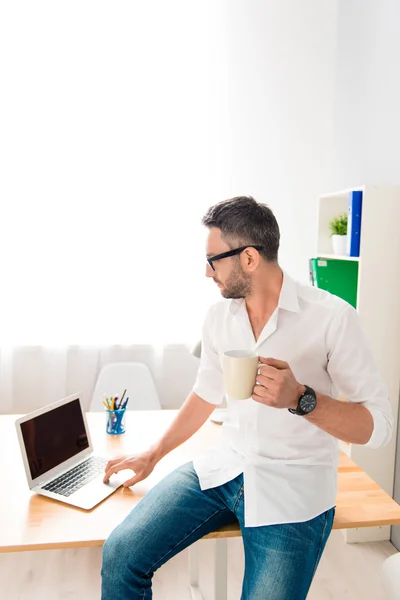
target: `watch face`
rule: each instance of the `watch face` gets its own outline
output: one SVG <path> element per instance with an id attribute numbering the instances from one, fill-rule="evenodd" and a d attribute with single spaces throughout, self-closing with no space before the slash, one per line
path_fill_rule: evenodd
<path id="1" fill-rule="evenodd" d="M 310 394 L 306 394 L 301 398 L 300 402 L 300 406 L 301 410 L 307 413 L 311 412 L 315 407 L 316 403 L 316 400 L 314 396 Z"/>

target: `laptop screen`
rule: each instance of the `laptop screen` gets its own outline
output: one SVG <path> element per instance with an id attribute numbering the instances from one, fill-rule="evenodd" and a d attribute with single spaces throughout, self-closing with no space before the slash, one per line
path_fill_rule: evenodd
<path id="1" fill-rule="evenodd" d="M 78 454 L 90 446 L 87 436 L 79 399 L 76 399 L 20 424 L 32 479 L 35 479 L 60 464 Z"/>

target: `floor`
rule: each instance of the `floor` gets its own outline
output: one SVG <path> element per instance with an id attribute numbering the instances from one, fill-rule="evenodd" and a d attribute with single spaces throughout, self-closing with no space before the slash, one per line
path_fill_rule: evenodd
<path id="1" fill-rule="evenodd" d="M 78 549 L 7 554 L 0 554 L 0 584 L 1 596 L 10 600 L 100 600 L 100 578 L 101 548 L 84 548 Z M 385 558 L 397 552 L 390 542 L 379 542 L 364 544 L 346 544 L 341 531 L 334 531 L 331 535 L 307 600 L 385 600 L 379 578 L 380 568 Z M 188 585 L 188 554 L 184 551 L 159 570 L 155 575 L 153 591 L 155 600 L 189 600 Z M 243 553 L 240 539 L 231 539 L 228 547 L 229 579 L 228 600 L 239 600 L 243 570 Z M 205 600 L 214 600 L 212 585 L 214 540 L 200 541 L 201 563 L 200 582 Z"/>

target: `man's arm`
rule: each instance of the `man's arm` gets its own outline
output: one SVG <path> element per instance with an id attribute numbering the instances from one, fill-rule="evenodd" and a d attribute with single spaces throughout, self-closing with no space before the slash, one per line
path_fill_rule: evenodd
<path id="1" fill-rule="evenodd" d="M 215 405 L 205 401 L 192 391 L 185 401 L 174 420 L 161 439 L 148 450 L 139 456 L 120 456 L 110 460 L 105 467 L 104 483 L 108 483 L 110 476 L 122 470 L 129 469 L 134 471 L 135 475 L 123 483 L 124 487 L 131 486 L 143 480 L 149 476 L 158 462 L 167 454 L 187 440 L 200 429 L 215 408 Z"/>
<path id="2" fill-rule="evenodd" d="M 341 440 L 351 443 L 363 445 L 368 443 L 371 438 L 374 427 L 373 419 L 369 410 L 362 405 L 344 402 L 340 402 L 329 397 L 317 393 L 317 406 L 310 414 L 305 416 L 306 419 L 333 436 Z"/>
<path id="3" fill-rule="evenodd" d="M 340 431 L 341 436 L 334 435 L 347 442 L 366 445 L 371 448 L 378 448 L 385 445 L 390 441 L 393 425 L 393 417 L 387 387 L 381 376 L 361 325 L 360 317 L 355 309 L 349 305 L 345 305 L 341 312 L 337 314 L 326 334 L 328 357 L 327 370 L 336 389 L 348 402 L 336 402 L 332 410 L 332 400 L 321 398 L 319 410 L 315 409 L 315 424 L 331 433 L 328 421 L 330 416 L 335 420 L 334 427 L 336 432 Z M 310 414 L 310 421 L 314 417 Z"/>
<path id="4" fill-rule="evenodd" d="M 378 371 L 370 349 L 360 326 L 358 314 L 351 306 L 344 306 L 343 310 L 336 315 L 326 333 L 327 345 L 327 370 L 336 388 L 348 402 L 340 402 L 315 390 L 317 394 L 317 406 L 309 415 L 302 417 L 292 416 L 296 418 L 305 418 L 328 433 L 339 439 L 352 443 L 366 445 L 372 448 L 377 448 L 386 445 L 391 438 L 393 419 L 386 387 Z M 313 386 L 313 382 L 298 382 L 287 362 L 270 358 L 259 358 L 263 365 L 257 378 L 257 384 L 254 389 L 253 400 L 278 408 L 296 408 L 299 399 L 305 390 L 303 383 Z"/>
<path id="5" fill-rule="evenodd" d="M 162 437 L 150 450 L 150 451 L 156 463 L 174 449 L 186 441 L 200 429 L 217 406 L 208 402 L 199 397 L 196 393 L 191 392 L 179 411 L 171 425 Z"/>
<path id="6" fill-rule="evenodd" d="M 149 476 L 157 463 L 167 454 L 190 438 L 193 434 L 197 432 L 214 410 L 216 406 L 222 402 L 224 393 L 221 368 L 218 355 L 211 340 L 210 333 L 213 329 L 210 323 L 213 312 L 212 308 L 208 314 L 203 327 L 201 361 L 194 388 L 180 409 L 178 414 L 171 425 L 159 441 L 154 444 L 150 449 L 138 457 L 116 457 L 107 463 L 105 470 L 104 482 L 108 481 L 111 475 L 126 468 L 135 471 L 135 476 L 125 482 L 124 487 L 133 485 Z"/>
<path id="7" fill-rule="evenodd" d="M 374 422 L 371 412 L 360 403 L 341 402 L 317 392 L 317 406 L 309 415 L 295 418 L 304 418 L 333 436 L 346 442 L 364 445 L 370 441 L 374 428 Z M 260 361 L 264 364 L 257 378 L 257 384 L 254 390 L 253 399 L 261 403 L 277 408 L 296 409 L 300 397 L 306 390 L 304 386 L 297 382 L 288 363 L 274 359 L 260 357 Z"/>

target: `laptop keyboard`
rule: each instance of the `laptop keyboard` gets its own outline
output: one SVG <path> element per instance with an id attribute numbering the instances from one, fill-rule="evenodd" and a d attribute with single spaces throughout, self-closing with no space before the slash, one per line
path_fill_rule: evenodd
<path id="1" fill-rule="evenodd" d="M 42 489 L 67 497 L 73 494 L 83 486 L 95 478 L 104 471 L 107 460 L 99 457 L 90 457 L 90 458 L 76 466 L 67 472 L 53 480 L 44 486 L 42 486 Z"/>

